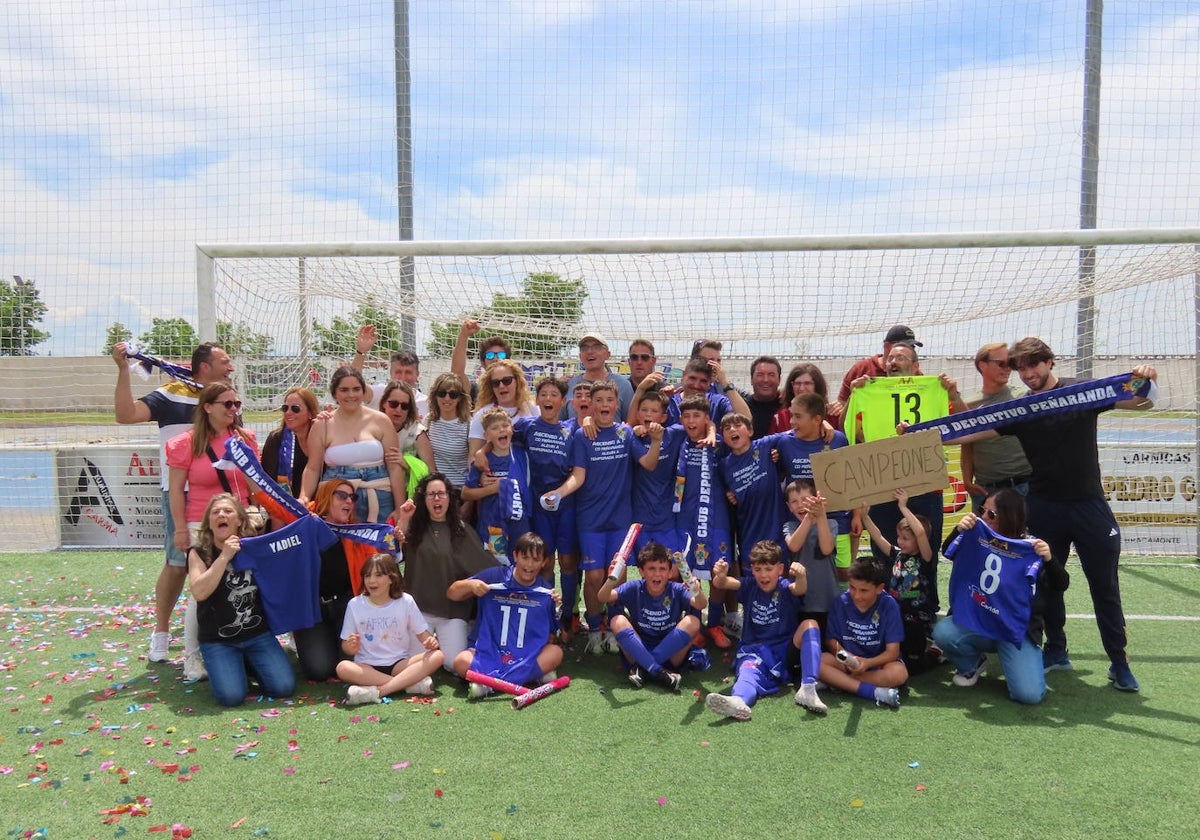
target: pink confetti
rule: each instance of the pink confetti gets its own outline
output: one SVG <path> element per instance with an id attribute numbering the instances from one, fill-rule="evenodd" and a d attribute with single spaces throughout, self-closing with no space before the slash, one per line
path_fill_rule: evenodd
<path id="1" fill-rule="evenodd" d="M 297 769 L 295 765 L 284 768 L 282 772 L 286 775 L 295 775 Z"/>
<path id="2" fill-rule="evenodd" d="M 362 717 L 356 715 L 349 718 L 349 723 L 358 723 L 362 722 Z"/>
<path id="3" fill-rule="evenodd" d="M 401 770 L 405 769 L 409 767 L 411 763 L 410 761 L 406 761 L 391 765 L 393 770 Z M 9 768 L 10 773 L 12 768 Z"/>
<path id="4" fill-rule="evenodd" d="M 365 757 L 369 757 L 373 754 L 371 750 L 369 749 L 364 749 L 363 754 Z"/>
<path id="5" fill-rule="evenodd" d="M 8 775 L 14 772 L 14 768 L 10 766 L 2 766 L 0 769 L 0 775 Z"/>
<path id="6" fill-rule="evenodd" d="M 266 711 L 260 712 L 260 717 L 267 718 L 274 718 L 278 717 L 282 714 L 278 709 L 273 708 Z"/>
<path id="7" fill-rule="evenodd" d="M 659 796 L 656 803 L 660 806 L 665 806 L 669 800 L 664 796 Z"/>

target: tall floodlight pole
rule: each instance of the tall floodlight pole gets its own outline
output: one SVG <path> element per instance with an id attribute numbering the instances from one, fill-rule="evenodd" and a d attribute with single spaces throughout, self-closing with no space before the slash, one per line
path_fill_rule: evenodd
<path id="1" fill-rule="evenodd" d="M 1100 106 L 1103 0 L 1088 0 L 1086 11 L 1084 70 L 1084 92 L 1080 210 L 1080 229 L 1093 229 L 1097 228 L 1098 180 L 1100 128 Z M 1076 375 L 1081 378 L 1091 378 L 1093 374 L 1096 320 L 1095 303 L 1093 294 L 1095 285 L 1095 247 L 1081 247 L 1079 251 L 1078 270 L 1078 285 L 1079 299 L 1077 311 L 1076 340 L 1077 363 Z"/>
<path id="2" fill-rule="evenodd" d="M 413 160 L 411 114 L 411 81 L 409 39 L 409 0 L 394 0 L 396 120 L 397 160 L 397 182 L 399 237 L 400 241 L 411 241 L 414 237 L 413 183 Z M 409 309 L 415 295 L 415 269 L 413 256 L 400 257 L 400 300 Z M 401 339 L 403 349 L 416 352 L 415 319 L 410 315 L 401 315 Z"/>

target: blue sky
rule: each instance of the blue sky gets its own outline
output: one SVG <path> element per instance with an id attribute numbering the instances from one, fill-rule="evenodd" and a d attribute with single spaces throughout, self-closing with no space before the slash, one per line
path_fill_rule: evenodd
<path id="1" fill-rule="evenodd" d="M 689 236 L 1070 228 L 1078 223 L 1083 1 L 989 3 L 885 0 L 682 0 L 671 2 L 560 0 L 415 0 L 411 5 L 416 232 L 427 239 Z M 108 323 L 119 320 L 141 332 L 153 316 L 195 315 L 193 247 L 197 241 L 378 240 L 397 236 L 391 2 L 140 2 L 89 4 L 19 0 L 7 6 L 0 51 L 0 273 L 34 278 L 51 308 L 49 350 L 57 355 L 97 353 Z M 1100 225 L 1104 227 L 1200 226 L 1200 125 L 1200 12 L 1194 2 L 1109 2 L 1106 7 Z M 894 312 L 883 288 L 877 315 L 859 312 L 847 321 L 868 332 Z M 689 288 L 709 289 L 720 278 L 692 277 Z M 699 316 L 680 330 L 704 328 Z"/>

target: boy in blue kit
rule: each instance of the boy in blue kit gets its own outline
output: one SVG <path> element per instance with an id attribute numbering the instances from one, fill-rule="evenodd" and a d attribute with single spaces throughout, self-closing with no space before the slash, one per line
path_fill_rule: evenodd
<path id="1" fill-rule="evenodd" d="M 725 393 L 712 392 L 712 376 L 709 362 L 702 358 L 693 358 L 684 366 L 680 390 L 673 395 L 668 406 L 668 418 L 671 424 L 682 422 L 682 402 L 691 397 L 704 397 L 707 415 L 718 428 L 722 418 L 727 414 L 735 410 L 749 417 L 749 409 L 744 400 L 733 386 L 727 386 Z"/>
<path id="2" fill-rule="evenodd" d="M 820 680 L 828 685 L 877 703 L 899 708 L 900 701 L 898 688 L 908 680 L 908 672 L 900 656 L 900 645 L 905 635 L 899 605 L 885 590 L 888 575 L 882 567 L 871 558 L 857 559 L 851 566 L 849 586 L 834 602 L 829 614 L 823 652 L 820 651 L 820 631 L 816 621 L 807 619 L 800 625 L 802 680 L 794 701 L 816 712 L 824 713 L 825 707 L 816 695 L 816 680 Z"/>
<path id="3" fill-rule="evenodd" d="M 601 604 L 598 596 L 609 561 L 618 551 L 632 521 L 632 471 L 635 462 L 648 471 L 657 466 L 663 433 L 660 424 L 650 424 L 651 441 L 648 447 L 636 440 L 630 427 L 617 421 L 619 403 L 616 385 L 607 379 L 591 385 L 592 416 L 596 429 L 595 439 L 589 439 L 582 428 L 573 432 L 569 452 L 570 476 L 557 488 L 541 497 L 542 506 L 553 511 L 565 498 L 578 491 L 576 518 L 579 533 L 580 567 L 584 574 L 585 617 L 589 635 L 586 651 L 593 653 L 603 652 L 605 640 L 601 631 Z"/>
<path id="4" fill-rule="evenodd" d="M 472 597 L 478 598 L 478 615 L 470 647 L 457 655 L 453 662 L 454 671 L 463 678 L 471 670 L 518 684 L 552 681 L 563 656 L 562 648 L 552 642 L 558 628 L 555 593 L 538 574 L 544 561 L 544 543 L 537 534 L 527 533 L 516 539 L 512 547 L 512 567 L 490 567 L 471 577 L 451 583 L 446 595 L 452 601 L 465 601 Z M 473 700 L 492 694 L 492 688 L 472 683 L 468 694 Z"/>
<path id="5" fill-rule="evenodd" d="M 642 528 L 635 543 L 635 550 L 639 557 L 642 550 L 652 542 L 659 542 L 672 552 L 682 550 L 684 541 L 676 529 L 673 507 L 678 454 L 687 436 L 681 425 L 664 427 L 658 464 L 653 470 L 634 470 L 633 475 L 633 510 L 637 511 Z M 661 392 L 651 391 L 643 394 L 637 403 L 638 425 L 633 428 L 642 445 L 650 446 L 650 437 L 646 430 L 654 424 L 666 426 L 668 398 Z"/>
<path id="6" fill-rule="evenodd" d="M 938 663 L 936 653 L 927 652 L 939 608 L 936 580 L 935 556 L 929 537 L 929 521 L 923 516 L 913 513 L 908 506 L 908 492 L 898 488 L 894 493 L 901 516 L 896 532 L 896 541 L 894 545 L 885 538 L 865 508 L 862 513 L 864 523 L 876 547 L 888 557 L 891 563 L 888 591 L 899 602 L 905 633 L 901 654 L 910 673 L 920 673 Z"/>
<path id="7" fill-rule="evenodd" d="M 532 498 L 539 498 L 563 483 L 569 475 L 568 453 L 571 433 L 576 429 L 576 420 L 559 421 L 568 391 L 567 382 L 554 377 L 544 377 L 535 384 L 535 403 L 539 411 L 538 418 L 521 417 L 514 421 L 514 441 L 527 452 L 529 461 L 529 484 Z M 531 529 L 544 539 L 546 546 L 546 562 L 541 575 L 553 585 L 554 579 L 554 563 L 556 554 L 561 574 L 562 605 L 560 638 L 565 643 L 570 642 L 579 625 L 577 611 L 579 588 L 578 539 L 574 496 L 561 501 L 555 510 L 547 510 L 539 504 L 532 504 Z M 590 408 L 590 395 L 580 416 L 585 418 Z"/>
<path id="8" fill-rule="evenodd" d="M 729 565 L 723 560 L 713 567 L 712 585 L 715 589 L 736 591 L 744 613 L 743 629 L 734 664 L 736 679 L 730 695 L 711 693 L 706 696 L 706 706 L 719 715 L 737 720 L 750 720 L 752 707 L 759 697 L 773 694 L 787 683 L 786 651 L 796 631 L 801 601 L 807 585 L 804 567 L 798 563 L 792 563 L 789 571 L 793 578 L 789 584 L 785 581 L 781 549 L 777 542 L 763 540 L 752 548 L 750 554 L 751 573 L 738 580 L 727 576 Z"/>
<path id="9" fill-rule="evenodd" d="M 701 579 L 711 579 L 716 564 L 722 562 L 728 566 L 731 561 L 731 533 L 727 500 L 716 453 L 706 440 L 710 422 L 707 396 L 696 395 L 685 398 L 681 404 L 681 423 L 687 435 L 677 458 L 675 495 L 676 529 L 685 539 L 690 536 L 691 544 L 687 560 L 694 575 Z M 722 627 L 726 606 L 719 592 L 714 594 L 710 586 L 709 604 L 705 632 L 717 647 L 726 649 L 732 646 Z"/>
<path id="10" fill-rule="evenodd" d="M 511 419 L 503 409 L 498 408 L 485 413 L 481 419 L 486 440 L 488 469 L 482 472 L 474 462 L 471 466 L 462 491 L 463 501 L 480 501 L 477 519 L 477 531 L 485 547 L 502 564 L 509 565 L 509 544 L 529 529 L 529 504 L 532 498 L 529 491 L 528 460 L 524 451 L 513 444 L 513 428 Z"/>
<path id="11" fill-rule="evenodd" d="M 678 670 L 686 658 L 693 638 L 700 626 L 698 614 L 708 604 L 697 580 L 693 579 L 691 587 L 669 580 L 673 564 L 668 549 L 660 543 L 651 542 L 637 554 L 641 578 L 618 585 L 619 572 L 608 577 L 598 593 L 603 604 L 618 606 L 620 612 L 610 618 L 610 628 L 624 657 L 630 662 L 629 681 L 639 689 L 647 678 L 657 681 L 672 691 L 678 692 L 681 679 Z"/>
<path id="12" fill-rule="evenodd" d="M 722 440 L 730 452 L 720 458 L 720 468 L 728 500 L 735 506 L 739 559 L 746 565 L 751 547 L 763 540 L 779 541 L 786 510 L 778 478 L 776 465 L 772 459 L 772 450 L 785 435 L 779 434 L 753 439 L 753 425 L 750 417 L 735 413 L 727 414 L 721 421 Z"/>
<path id="13" fill-rule="evenodd" d="M 792 430 L 790 434 L 785 433 L 775 446 L 780 455 L 779 464 L 786 485 L 799 479 L 811 480 L 813 476 L 810 459 L 812 453 L 849 446 L 849 442 L 842 431 L 832 431 L 826 422 L 827 400 L 818 393 L 805 392 L 795 395 L 790 406 Z M 836 561 L 839 581 L 843 583 L 848 580 L 848 569 L 857 552 L 862 526 L 859 512 L 837 511 L 831 513 L 838 527 Z"/>

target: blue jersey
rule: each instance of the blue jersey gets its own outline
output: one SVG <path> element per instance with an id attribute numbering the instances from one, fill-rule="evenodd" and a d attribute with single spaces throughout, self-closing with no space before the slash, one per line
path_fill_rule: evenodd
<path id="1" fill-rule="evenodd" d="M 513 444 L 508 455 L 487 454 L 489 471 L 501 481 L 514 480 L 520 497 L 516 499 L 504 491 L 479 499 L 476 526 L 479 537 L 491 553 L 498 558 L 507 558 L 508 546 L 529 529 L 530 503 L 534 503 L 528 485 L 528 462 L 523 449 Z M 481 475 L 476 465 L 472 461 L 464 487 L 477 488 L 481 486 Z"/>
<path id="2" fill-rule="evenodd" d="M 478 598 L 477 617 L 471 644 L 475 651 L 473 669 L 492 676 L 518 683 L 531 682 L 542 675 L 536 658 L 558 628 L 551 588 L 540 576 L 529 586 L 522 585 L 514 578 L 512 569 L 507 567 L 491 567 L 472 576 L 489 584 L 489 592 Z"/>
<path id="3" fill-rule="evenodd" d="M 633 474 L 633 508 L 645 531 L 658 532 L 675 529 L 675 516 L 672 509 L 676 479 L 676 468 L 680 449 L 687 437 L 686 433 L 680 425 L 665 427 L 660 449 L 660 458 L 654 470 L 634 469 Z M 645 446 L 650 446 L 650 436 L 644 436 L 638 439 Z"/>
<path id="4" fill-rule="evenodd" d="M 848 652 L 858 657 L 874 657 L 882 654 L 887 644 L 900 644 L 904 642 L 905 634 L 899 606 L 893 597 L 885 591 L 881 593 L 873 605 L 865 612 L 860 612 L 853 603 L 849 592 L 845 591 L 838 596 L 829 612 L 825 638 L 837 639 Z"/>
<path id="5" fill-rule="evenodd" d="M 540 418 L 520 417 L 513 420 L 514 441 L 523 447 L 528 454 L 529 470 L 529 486 L 536 499 L 560 486 L 566 479 L 570 472 L 568 457 L 570 438 L 575 427 L 573 421 L 548 423 Z"/>
<path id="6" fill-rule="evenodd" d="M 802 600 L 801 596 L 792 595 L 788 578 L 780 578 L 772 592 L 763 592 L 752 574 L 740 578 L 738 600 L 743 609 L 743 625 L 735 665 L 745 659 L 756 658 L 767 671 L 779 675 L 784 673 L 787 648 L 798 626 Z"/>
<path id="7" fill-rule="evenodd" d="M 835 431 L 832 440 L 827 444 L 822 437 L 812 441 L 801 440 L 793 433 L 780 434 L 776 447 L 780 451 L 779 468 L 784 477 L 785 485 L 799 479 L 813 479 L 813 474 L 810 458 L 813 453 L 845 447 L 849 445 L 846 435 L 840 431 Z M 847 511 L 832 511 L 828 514 L 838 523 L 839 533 L 850 533 L 851 512 Z"/>
<path id="8" fill-rule="evenodd" d="M 583 486 L 577 492 L 576 518 L 580 532 L 626 531 L 632 521 L 632 475 L 635 461 L 647 453 L 647 447 L 636 440 L 629 426 L 621 423 L 599 430 L 594 440 L 589 440 L 580 429 L 573 433 L 570 444 L 569 464 L 572 468 L 581 467 L 587 471 Z"/>
<path id="9" fill-rule="evenodd" d="M 625 611 L 639 636 L 647 647 L 653 648 L 671 632 L 691 609 L 691 595 L 686 586 L 676 581 L 667 581 L 664 593 L 654 598 L 648 594 L 644 580 L 633 580 L 616 587 L 617 606 Z"/>
<path id="10" fill-rule="evenodd" d="M 783 522 L 786 516 L 786 506 L 777 475 L 776 465 L 772 462 L 771 451 L 778 441 L 787 435 L 777 434 L 751 441 L 749 450 L 740 455 L 730 453 L 720 459 L 720 469 L 725 486 L 737 498 L 736 513 L 739 554 L 744 563 L 748 561 L 750 550 L 755 543 L 764 540 L 779 542 Z"/>
<path id="11" fill-rule="evenodd" d="M 1003 537 L 995 533 L 980 519 L 972 529 L 957 536 L 947 548 L 945 554 L 954 561 L 949 584 L 950 604 L 955 623 L 964 629 L 1019 646 L 1023 643 L 1030 620 L 1037 578 L 1042 562 L 1029 541 Z"/>
<path id="12" fill-rule="evenodd" d="M 339 540 L 324 522 L 313 516 L 305 516 L 269 534 L 242 539 L 240 550 L 231 563 L 235 569 L 253 571 L 255 582 L 259 585 L 262 604 L 272 632 L 278 634 L 312 627 L 322 620 L 318 595 L 322 551 Z"/>

